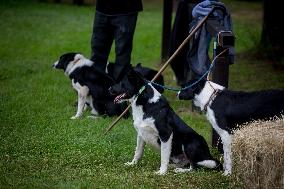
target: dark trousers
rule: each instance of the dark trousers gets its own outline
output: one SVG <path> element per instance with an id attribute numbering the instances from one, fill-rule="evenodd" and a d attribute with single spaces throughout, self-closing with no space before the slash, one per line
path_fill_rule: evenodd
<path id="1" fill-rule="evenodd" d="M 91 60 L 95 62 L 94 65 L 103 71 L 105 71 L 109 55 L 113 41 L 115 41 L 115 59 L 114 79 L 118 81 L 122 78 L 123 72 L 130 64 L 132 47 L 134 33 L 136 25 L 137 17 L 138 13 L 134 13 L 123 15 L 110 16 L 97 12 L 96 13 L 93 26 L 93 32 L 91 42 L 91 50 L 92 48 Z"/>

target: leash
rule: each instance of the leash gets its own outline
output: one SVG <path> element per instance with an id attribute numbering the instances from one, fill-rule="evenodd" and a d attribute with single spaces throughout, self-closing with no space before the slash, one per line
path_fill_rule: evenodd
<path id="1" fill-rule="evenodd" d="M 153 78 L 151 81 L 152 82 L 154 82 L 161 74 L 167 67 L 182 49 L 188 42 L 198 30 L 205 22 L 213 11 L 215 10 L 215 7 L 213 7 L 209 13 L 202 19 L 201 20 L 196 26 L 192 31 L 191 29 L 191 31 L 187 37 L 177 49 L 171 56 L 166 63 L 162 66 L 158 72 Z M 127 108 L 121 113 L 121 115 L 116 118 L 109 126 L 104 133 L 104 135 L 108 133 L 116 124 L 127 112 L 130 109 L 131 105 L 130 103 Z"/>
<path id="2" fill-rule="evenodd" d="M 177 92 L 188 89 L 189 88 L 191 88 L 202 80 L 204 77 L 209 75 L 212 70 L 213 67 L 217 58 L 218 58 L 228 50 L 228 48 L 225 49 L 214 58 L 207 71 L 197 80 L 193 83 L 188 86 L 187 86 L 183 88 L 175 88 L 170 86 L 162 85 L 159 84 L 151 81 L 147 81 L 150 83 L 154 85 L 171 91 L 175 91 Z"/>

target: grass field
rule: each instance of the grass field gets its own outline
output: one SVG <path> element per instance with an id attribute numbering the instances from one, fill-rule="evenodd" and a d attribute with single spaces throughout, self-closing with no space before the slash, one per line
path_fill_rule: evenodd
<path id="1" fill-rule="evenodd" d="M 83 52 L 88 58 L 90 54 L 90 40 L 95 7 L 80 7 L 63 4 L 49 4 L 26 0 L 0 1 L 0 134 L 0 188 L 196 188 L 200 189 L 217 188 L 232 188 L 230 177 L 224 177 L 221 173 L 202 169 L 191 173 L 175 175 L 171 168 L 166 176 L 154 176 L 154 171 L 158 170 L 160 162 L 160 155 L 147 146 L 144 158 L 136 167 L 125 167 L 124 163 L 132 159 L 136 142 L 136 138 L 131 118 L 121 120 L 113 130 L 105 136 L 101 135 L 113 119 L 107 118 L 89 119 L 86 112 L 82 119 L 74 120 L 69 119 L 75 114 L 76 93 L 71 88 L 69 79 L 61 72 L 53 70 L 51 66 L 61 54 L 70 51 Z M 250 55 L 258 42 L 261 30 L 261 4 L 227 0 L 225 2 L 232 11 L 236 40 L 236 63 L 230 67 L 230 88 L 238 90 L 254 90 L 268 88 L 284 88 L 284 70 L 277 67 L 264 60 L 256 60 Z M 136 30 L 132 58 L 134 64 L 140 62 L 153 68 L 159 68 L 160 54 L 162 14 L 161 1 L 144 0 L 144 11 L 140 14 Z M 166 91 L 165 95 L 179 115 L 210 143 L 210 127 L 204 116 L 199 114 L 188 111 L 189 102 L 179 102 L 175 97 L 175 93 Z M 164 74 L 167 85 L 176 85 L 170 68 Z M 219 157 L 218 153 L 213 149 L 214 156 Z M 112 52 L 110 60 L 114 57 Z"/>

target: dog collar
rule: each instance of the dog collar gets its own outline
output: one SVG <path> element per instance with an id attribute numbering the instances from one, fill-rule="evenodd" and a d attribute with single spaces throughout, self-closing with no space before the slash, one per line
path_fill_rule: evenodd
<path id="1" fill-rule="evenodd" d="M 204 106 L 203 111 L 206 112 L 209 105 L 215 98 L 221 90 L 217 89 L 214 89 L 213 87 L 214 91 L 211 95 L 209 99 L 205 105 Z"/>
<path id="2" fill-rule="evenodd" d="M 144 84 L 139 90 L 137 94 L 136 95 L 137 98 L 145 89 L 146 87 Z"/>

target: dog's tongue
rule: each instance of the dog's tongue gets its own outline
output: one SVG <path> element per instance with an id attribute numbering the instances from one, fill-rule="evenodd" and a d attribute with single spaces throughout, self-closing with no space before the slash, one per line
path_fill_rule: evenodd
<path id="1" fill-rule="evenodd" d="M 117 103 L 121 101 L 121 99 L 123 99 L 126 95 L 126 93 L 122 93 L 124 94 L 121 94 L 115 97 L 114 102 L 115 103 Z"/>

